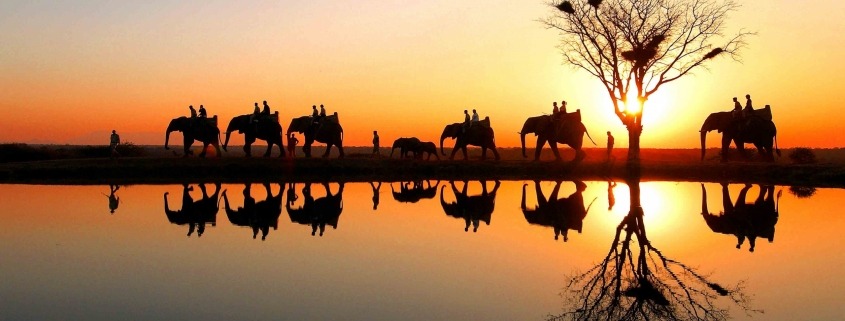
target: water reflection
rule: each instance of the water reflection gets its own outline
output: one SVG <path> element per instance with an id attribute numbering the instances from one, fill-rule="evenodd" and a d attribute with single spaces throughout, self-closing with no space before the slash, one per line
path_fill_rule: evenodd
<path id="1" fill-rule="evenodd" d="M 630 211 L 617 226 L 609 250 L 602 261 L 585 272 L 571 277 L 566 287 L 568 296 L 564 313 L 548 318 L 553 320 L 725 320 L 729 318 L 728 309 L 722 304 L 726 301 L 750 312 L 749 298 L 743 293 L 742 283 L 727 287 L 715 282 L 705 275 L 660 251 L 648 238 L 643 218 L 644 214 L 640 201 L 639 177 L 635 176 L 627 180 L 630 192 Z"/>
<path id="2" fill-rule="evenodd" d="M 774 196 L 774 185 L 759 185 L 759 194 L 753 203 L 746 203 L 747 192 L 751 189 L 752 185 L 746 184 L 739 193 L 735 202 L 731 202 L 728 184 L 721 183 L 723 210 L 717 214 L 710 213 L 707 204 L 706 187 L 701 183 L 702 197 L 702 214 L 705 221 L 713 232 L 732 235 L 736 235 L 737 241 L 736 249 L 740 249 L 745 240 L 748 239 L 750 252 L 754 252 L 756 243 L 758 237 L 767 239 L 770 243 L 774 241 L 775 227 L 778 220 L 778 208 Z M 777 200 L 781 197 L 781 192 L 777 192 Z"/>
<path id="3" fill-rule="evenodd" d="M 109 210 L 111 214 L 114 214 L 118 207 L 120 202 L 120 198 L 116 195 L 116 192 L 120 189 L 120 185 L 110 184 L 109 187 L 110 190 L 109 195 L 105 195 L 108 199 L 108 204 Z"/>
<path id="4" fill-rule="evenodd" d="M 312 195 L 311 183 L 303 183 L 305 184 L 301 191 L 304 201 L 303 205 L 298 208 L 292 208 L 292 202 L 289 197 L 286 207 L 287 211 L 292 222 L 305 225 L 310 225 L 312 228 L 311 236 L 316 235 L 319 228 L 319 235 L 323 236 L 326 225 L 330 226 L 334 229 L 337 228 L 339 217 L 343 209 L 342 195 L 344 188 L 344 183 L 339 183 L 339 187 L 336 193 L 332 194 L 328 183 L 324 181 L 323 185 L 326 196 L 315 199 Z M 295 190 L 295 184 L 293 184 L 290 190 Z"/>
<path id="5" fill-rule="evenodd" d="M 613 190 L 617 185 L 617 183 L 616 182 L 612 180 L 608 180 L 607 182 L 608 184 L 608 188 L 607 192 L 608 196 L 608 211 L 612 211 L 614 204 L 615 206 L 615 196 Z"/>
<path id="6" fill-rule="evenodd" d="M 558 198 L 558 194 L 561 186 L 561 181 L 557 181 L 547 200 L 542 190 L 539 181 L 534 181 L 534 185 L 537 202 L 537 207 L 529 209 L 526 204 L 526 189 L 529 184 L 523 184 L 521 202 L 521 208 L 525 218 L 530 224 L 549 227 L 553 228 L 555 234 L 554 239 L 558 240 L 560 235 L 563 235 L 563 242 L 568 241 L 568 230 L 574 230 L 581 234 L 583 226 L 583 221 L 587 214 L 589 209 L 585 207 L 582 193 L 588 187 L 582 181 L 574 181 L 576 189 L 570 196 L 563 198 Z"/>
<path id="7" fill-rule="evenodd" d="M 198 238 L 203 235 L 206 225 L 216 226 L 216 216 L 219 209 L 218 202 L 218 198 L 221 187 L 221 183 L 215 183 L 215 190 L 213 194 L 209 195 L 204 184 L 198 184 L 203 197 L 195 202 L 190 193 L 194 188 L 188 184 L 183 184 L 182 203 L 182 210 L 171 210 L 168 201 L 169 192 L 164 192 L 164 202 L 165 212 L 169 221 L 173 224 L 180 225 L 188 225 L 189 229 L 187 235 L 189 238 L 196 230 Z"/>
<path id="8" fill-rule="evenodd" d="M 372 189 L 373 197 L 372 195 L 373 210 L 377 210 L 380 200 L 380 189 L 383 183 L 379 182 L 369 182 L 370 185 Z"/>
<path id="9" fill-rule="evenodd" d="M 445 202 L 444 191 L 446 185 L 441 186 L 440 191 L 440 203 L 445 213 L 449 216 L 465 220 L 465 231 L 469 230 L 471 224 L 473 228 L 473 232 L 477 232 L 479 226 L 482 221 L 488 225 L 490 225 L 491 216 L 494 210 L 496 193 L 500 186 L 500 181 L 496 180 L 492 191 L 488 192 L 487 187 L 487 181 L 479 181 L 482 188 L 482 194 L 469 196 L 467 191 L 469 184 L 468 180 L 463 182 L 463 188 L 459 191 L 454 181 L 448 182 L 456 201 L 449 203 Z"/>
<path id="10" fill-rule="evenodd" d="M 430 180 L 417 180 L 419 181 L 398 182 L 399 188 L 398 193 L 394 187 L 394 183 L 390 184 L 392 193 L 394 200 L 405 203 L 415 203 L 423 199 L 435 199 L 437 192 L 437 188 L 440 182 L 439 179 L 436 183 L 432 184 Z"/>
<path id="11" fill-rule="evenodd" d="M 257 238 L 259 230 L 262 235 L 262 241 L 266 239 L 270 229 L 277 230 L 279 217 L 282 211 L 282 197 L 284 190 L 284 184 L 279 184 L 279 192 L 274 196 L 269 182 L 263 184 L 266 195 L 266 199 L 257 203 L 251 194 L 251 188 L 252 184 L 246 182 L 243 192 L 244 201 L 243 206 L 236 209 L 232 209 L 227 195 L 227 191 L 223 191 L 222 196 L 224 203 L 226 213 L 230 223 L 235 226 L 250 227 L 253 232 L 253 239 Z"/>

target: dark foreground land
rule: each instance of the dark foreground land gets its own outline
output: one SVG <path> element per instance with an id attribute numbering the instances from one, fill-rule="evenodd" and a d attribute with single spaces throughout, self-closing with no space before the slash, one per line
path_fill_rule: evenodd
<path id="1" fill-rule="evenodd" d="M 562 153 L 565 161 L 553 161 L 550 151 L 545 151 L 540 162 L 524 160 L 518 148 L 501 148 L 502 161 L 480 160 L 480 152 L 472 149 L 469 162 L 463 160 L 459 153 L 454 160 L 419 160 L 388 158 L 389 150 L 384 148 L 381 157 L 369 158 L 369 148 L 347 148 L 345 159 L 327 158 L 302 158 L 301 153 L 297 158 L 259 157 L 245 158 L 239 148 L 232 149 L 221 158 L 178 157 L 172 151 L 162 152 L 163 148 L 151 146 L 142 156 L 121 158 L 114 160 L 107 158 L 71 158 L 0 163 L 0 183 L 53 184 L 163 184 L 197 182 L 328 181 L 394 181 L 428 179 L 453 180 L 599 180 L 609 179 L 622 180 L 630 173 L 625 162 L 626 150 L 615 150 L 616 162 L 605 162 L 604 151 L 597 149 L 587 150 L 588 156 L 584 161 L 577 163 L 569 161 L 573 156 L 571 149 Z M 708 150 L 706 161 L 700 161 L 700 151 L 692 149 L 643 149 L 639 170 L 644 180 L 723 182 L 736 182 L 817 187 L 845 187 L 845 150 L 815 150 L 817 162 L 813 164 L 795 164 L 787 157 L 788 149 L 776 162 L 746 161 L 719 163 L 717 149 Z M 260 155 L 264 150 L 257 150 L 253 155 Z M 315 148 L 315 156 L 323 151 Z"/>

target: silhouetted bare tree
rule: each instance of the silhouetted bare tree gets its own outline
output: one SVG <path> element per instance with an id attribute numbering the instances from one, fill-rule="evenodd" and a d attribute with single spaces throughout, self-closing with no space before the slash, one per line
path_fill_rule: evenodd
<path id="1" fill-rule="evenodd" d="M 665 84 L 681 78 L 714 57 L 725 54 L 737 60 L 739 51 L 745 44 L 744 39 L 752 33 L 741 31 L 731 37 L 723 37 L 722 33 L 729 13 L 739 7 L 733 0 L 585 0 L 553 2 L 554 13 L 549 17 L 540 20 L 546 27 L 558 30 L 562 37 L 561 48 L 563 52 L 565 64 L 584 70 L 602 82 L 613 104 L 615 113 L 629 131 L 629 146 L 628 161 L 639 161 L 640 136 L 643 128 L 642 118 L 645 102 Z M 639 111 L 623 109 L 629 100 L 636 98 L 639 105 Z"/>
<path id="2" fill-rule="evenodd" d="M 666 256 L 648 240 L 643 220 L 643 211 L 640 204 L 639 179 L 628 180 L 631 193 L 631 210 L 618 226 L 609 250 L 603 261 L 585 272 L 571 277 L 564 291 L 565 305 L 563 314 L 550 316 L 548 320 L 727 320 L 729 315 L 728 304 L 736 305 L 747 313 L 755 311 L 749 307 L 749 297 L 744 294 L 742 281 L 728 289 L 714 282 L 694 268 Z"/>

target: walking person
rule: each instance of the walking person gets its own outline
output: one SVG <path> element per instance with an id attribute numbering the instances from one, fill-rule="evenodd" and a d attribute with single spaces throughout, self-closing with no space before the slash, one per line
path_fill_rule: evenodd
<path id="1" fill-rule="evenodd" d="M 373 141 L 372 139 L 373 146 L 373 150 L 371 156 L 380 156 L 380 147 L 379 149 L 380 143 L 380 139 L 378 135 L 377 131 L 373 131 Z"/>
<path id="2" fill-rule="evenodd" d="M 118 134 L 117 135 L 116 130 L 113 130 L 111 135 L 110 138 L 110 158 L 114 158 L 120 156 L 116 149 L 117 147 L 120 143 L 120 138 Z"/>
<path id="3" fill-rule="evenodd" d="M 299 140 L 296 138 L 294 133 L 290 133 L 288 136 L 288 148 L 287 146 L 288 152 L 292 158 L 295 158 L 295 152 L 297 143 L 298 144 Z"/>

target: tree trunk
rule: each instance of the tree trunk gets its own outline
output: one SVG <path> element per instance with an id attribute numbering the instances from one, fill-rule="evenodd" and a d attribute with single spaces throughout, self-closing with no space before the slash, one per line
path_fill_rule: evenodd
<path id="1" fill-rule="evenodd" d="M 642 131 L 642 126 L 637 124 L 628 127 L 628 136 L 629 142 L 627 162 L 631 163 L 639 163 L 640 159 L 640 139 Z"/>

